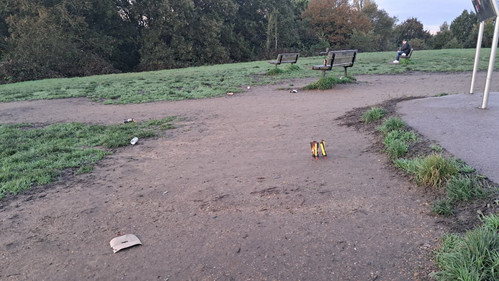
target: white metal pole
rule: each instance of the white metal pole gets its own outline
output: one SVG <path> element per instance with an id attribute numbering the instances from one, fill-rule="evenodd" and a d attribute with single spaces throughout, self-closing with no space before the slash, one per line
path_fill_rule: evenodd
<path id="1" fill-rule="evenodd" d="M 499 37 L 498 39 L 499 27 L 499 21 L 497 17 L 496 16 L 494 34 L 492 45 L 491 48 L 491 52 L 487 77 L 486 83 L 485 87 L 483 100 L 481 108 L 486 110 L 490 88 L 491 79 L 494 69 L 495 61 L 495 57 L 497 52 L 497 48 Z"/>
<path id="2" fill-rule="evenodd" d="M 479 60 L 483 38 L 484 28 L 485 23 L 486 22 L 482 21 L 479 26 L 479 31 L 476 49 L 476 52 L 474 66 L 471 84 L 470 93 L 471 94 L 475 93 L 474 92 L 475 82 L 479 64 Z"/>

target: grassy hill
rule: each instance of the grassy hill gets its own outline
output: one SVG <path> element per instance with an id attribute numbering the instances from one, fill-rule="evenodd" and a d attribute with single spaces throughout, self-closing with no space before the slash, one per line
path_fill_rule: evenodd
<path id="1" fill-rule="evenodd" d="M 74 78 L 40 80 L 4 85 L 0 85 L 0 102 L 7 102 L 25 100 L 48 99 L 80 97 L 88 97 L 94 101 L 109 104 L 143 103 L 157 101 L 206 98 L 220 95 L 230 92 L 241 92 L 248 86 L 275 83 L 281 80 L 295 78 L 320 77 L 320 71 L 311 70 L 312 65 L 321 64 L 323 56 L 301 57 L 295 67 L 291 68 L 287 65 L 278 66 L 283 72 L 276 75 L 267 74 L 275 67 L 266 61 L 226 64 L 149 72 L 117 74 Z M 353 68 L 349 68 L 349 75 L 370 74 L 396 74 L 411 71 L 436 72 L 449 72 L 472 71 L 475 54 L 475 49 L 446 49 L 444 50 L 427 50 L 415 51 L 409 64 L 393 65 L 387 64 L 395 58 L 395 52 L 360 53 Z M 486 70 L 491 49 L 483 49 L 480 59 L 480 70 Z M 334 76 L 343 76 L 343 68 L 337 68 L 327 75 Z"/>

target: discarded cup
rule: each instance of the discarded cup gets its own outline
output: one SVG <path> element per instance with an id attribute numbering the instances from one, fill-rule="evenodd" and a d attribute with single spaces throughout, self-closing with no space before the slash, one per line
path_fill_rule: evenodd
<path id="1" fill-rule="evenodd" d="M 136 120 L 132 118 L 128 118 L 130 119 L 124 119 L 124 123 L 127 123 L 136 122 Z"/>
<path id="2" fill-rule="evenodd" d="M 135 137 L 130 141 L 131 145 L 135 145 L 138 141 L 138 139 L 139 138 Z"/>

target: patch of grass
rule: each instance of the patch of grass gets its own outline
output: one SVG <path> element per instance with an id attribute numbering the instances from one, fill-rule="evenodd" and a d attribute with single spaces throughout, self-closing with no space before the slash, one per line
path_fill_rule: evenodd
<path id="1" fill-rule="evenodd" d="M 472 167 L 463 162 L 459 161 L 458 160 L 459 168 L 459 172 L 464 173 L 471 173 L 475 172 L 475 169 Z"/>
<path id="2" fill-rule="evenodd" d="M 398 130 L 402 130 L 406 128 L 406 123 L 399 117 L 392 116 L 383 122 L 383 124 L 377 128 L 378 130 L 379 131 L 386 135 L 387 134 L 392 131 Z"/>
<path id="3" fill-rule="evenodd" d="M 385 115 L 387 111 L 385 109 L 377 107 L 371 107 L 370 109 L 363 113 L 362 120 L 364 123 L 371 123 L 379 120 L 383 118 Z"/>
<path id="4" fill-rule="evenodd" d="M 398 159 L 394 162 L 396 166 L 414 176 L 415 180 L 419 184 L 438 188 L 443 186 L 453 176 L 457 175 L 458 171 L 458 163 L 453 159 L 447 159 L 439 154 L 432 154 L 422 158 L 415 158 L 410 160 L 406 159 Z"/>
<path id="5" fill-rule="evenodd" d="M 288 72 L 297 71 L 301 71 L 302 69 L 301 67 L 295 64 L 291 64 L 287 66 L 286 69 Z"/>
<path id="6" fill-rule="evenodd" d="M 285 72 L 285 71 L 280 68 L 276 67 L 269 69 L 266 74 L 270 76 L 273 76 L 281 74 Z"/>
<path id="7" fill-rule="evenodd" d="M 393 130 L 387 133 L 385 137 L 385 141 L 397 139 L 402 141 L 406 143 L 413 143 L 417 141 L 418 139 L 417 135 L 412 131 L 408 131 L 400 130 L 396 129 L 398 130 Z"/>
<path id="8" fill-rule="evenodd" d="M 47 184 L 58 179 L 64 169 L 72 169 L 77 174 L 87 173 L 92 171 L 95 164 L 106 155 L 111 153 L 110 149 L 129 145 L 130 140 L 134 137 L 145 138 L 156 136 L 158 131 L 172 127 L 173 118 L 167 118 L 160 120 L 148 121 L 143 124 L 139 123 L 129 123 L 110 126 L 94 125 L 89 125 L 78 123 L 55 124 L 44 127 L 38 127 L 29 124 L 7 125 L 0 125 L 0 199 L 10 194 L 15 195 L 34 186 Z"/>
<path id="9" fill-rule="evenodd" d="M 355 77 L 349 76 L 348 76 L 340 78 L 335 77 L 331 77 L 327 76 L 329 77 L 321 77 L 319 80 L 304 87 L 304 89 L 309 90 L 327 90 L 333 88 L 334 85 L 341 84 L 352 83 L 356 81 Z"/>
<path id="10" fill-rule="evenodd" d="M 434 96 L 435 97 L 441 97 L 449 95 L 448 93 L 441 93 Z"/>
<path id="11" fill-rule="evenodd" d="M 481 187 L 477 181 L 469 176 L 463 175 L 458 175 L 450 178 L 450 179 L 445 187 L 447 192 L 447 196 L 450 200 L 454 202 L 461 201 L 469 201 L 477 197 L 482 196 L 483 192 Z"/>
<path id="12" fill-rule="evenodd" d="M 410 59 L 401 59 L 399 62 L 400 65 L 413 65 L 416 63 Z"/>
<path id="13" fill-rule="evenodd" d="M 384 140 L 385 150 L 390 156 L 393 160 L 401 157 L 405 155 L 408 151 L 409 145 L 417 141 L 417 135 L 412 131 L 393 130 L 386 135 Z"/>
<path id="14" fill-rule="evenodd" d="M 499 231 L 488 225 L 484 225 L 468 232 L 462 237 L 455 235 L 445 236 L 443 239 L 443 246 L 440 250 L 436 252 L 436 262 L 441 270 L 431 275 L 438 281 L 471 280 L 482 281 L 495 280 L 499 280 Z M 496 222 L 499 220 L 495 214 L 491 219 L 486 219 L 490 225 L 490 221 Z"/>
<path id="15" fill-rule="evenodd" d="M 481 220 L 483 222 L 483 226 L 486 228 L 490 228 L 488 229 L 499 231 L 499 215 L 495 214 L 490 214 L 492 215 L 482 217 Z"/>
<path id="16" fill-rule="evenodd" d="M 449 198 L 445 198 L 433 202 L 432 211 L 437 214 L 440 215 L 445 216 L 449 216 L 453 215 L 453 203 Z"/>
<path id="17" fill-rule="evenodd" d="M 443 148 L 440 146 L 435 144 L 431 144 L 430 147 L 431 150 L 435 152 L 438 152 L 439 153 L 443 151 Z"/>
<path id="18" fill-rule="evenodd" d="M 399 139 L 394 139 L 389 141 L 385 140 L 385 150 L 389 155 L 391 159 L 395 159 L 405 156 L 408 151 L 408 145 L 403 141 Z"/>

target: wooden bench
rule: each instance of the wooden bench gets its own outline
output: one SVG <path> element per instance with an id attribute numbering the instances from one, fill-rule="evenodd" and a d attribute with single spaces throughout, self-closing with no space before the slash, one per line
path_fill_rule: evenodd
<path id="1" fill-rule="evenodd" d="M 356 58 L 357 50 L 342 50 L 338 51 L 329 51 L 327 57 L 324 61 L 323 65 L 316 65 L 312 66 L 312 70 L 319 70 L 323 71 L 323 78 L 325 75 L 326 71 L 330 70 L 334 67 L 340 67 L 340 66 L 344 67 L 345 75 L 347 77 L 347 68 L 353 66 Z"/>
<path id="2" fill-rule="evenodd" d="M 400 57 L 400 59 L 410 59 L 414 49 L 412 47 L 408 55 L 404 55 L 406 54 L 404 52 Z"/>
<path id="3" fill-rule="evenodd" d="M 280 55 L 279 53 L 276 59 L 269 62 L 269 63 L 273 64 L 277 67 L 279 65 L 283 63 L 288 63 L 292 64 L 296 63 L 299 57 L 299 53 L 281 53 Z"/>

